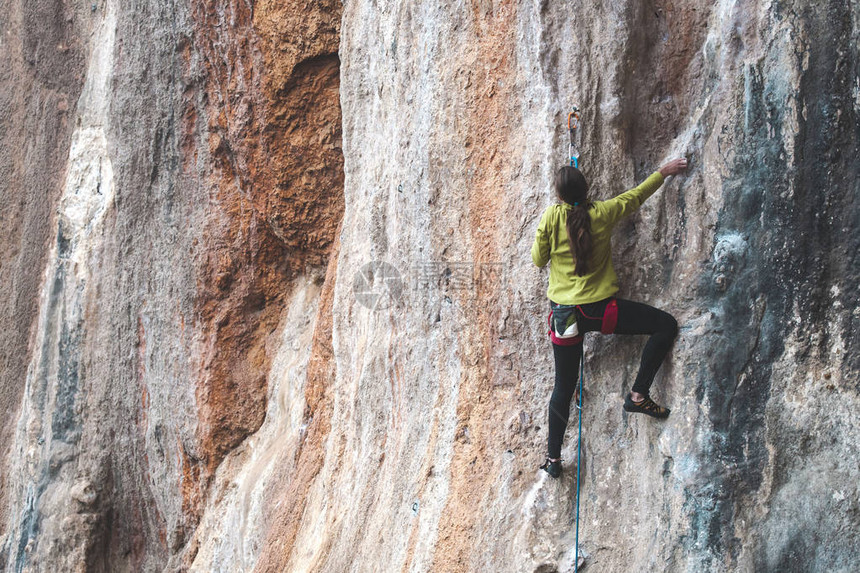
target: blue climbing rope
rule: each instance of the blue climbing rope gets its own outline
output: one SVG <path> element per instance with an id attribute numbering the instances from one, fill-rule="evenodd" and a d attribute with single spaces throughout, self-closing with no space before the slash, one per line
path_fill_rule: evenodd
<path id="1" fill-rule="evenodd" d="M 576 494 L 576 517 L 575 552 L 574 561 L 575 569 L 575 573 L 578 573 L 579 552 L 578 547 L 579 532 L 580 486 L 580 482 L 582 423 L 582 394 L 584 375 L 584 341 L 581 356 L 579 386 L 577 405 L 578 415 L 578 440 L 577 463 Z M 580 121 L 580 114 L 577 106 L 573 106 L 573 110 L 568 114 L 569 148 L 570 165 L 578 169 L 579 161 L 579 152 L 576 143 L 576 137 Z"/>
<path id="2" fill-rule="evenodd" d="M 577 409 L 579 414 L 578 448 L 577 457 L 576 501 L 576 525 L 575 554 L 574 558 L 575 564 L 575 573 L 578 573 L 578 569 L 579 553 L 578 548 L 579 526 L 579 509 L 580 505 L 579 501 L 580 487 L 581 448 L 582 426 L 582 394 L 584 374 L 584 341 L 582 341 L 583 347 L 581 356 L 580 373 Z"/>

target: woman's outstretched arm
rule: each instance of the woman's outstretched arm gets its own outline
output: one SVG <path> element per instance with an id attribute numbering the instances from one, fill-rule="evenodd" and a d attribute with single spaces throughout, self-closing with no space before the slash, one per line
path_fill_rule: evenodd
<path id="1" fill-rule="evenodd" d="M 609 223 L 613 225 L 624 217 L 636 211 L 646 199 L 655 193 L 663 183 L 666 177 L 677 174 L 686 168 L 687 162 L 685 158 L 672 159 L 651 175 L 642 183 L 636 187 L 604 202 L 602 206 L 607 212 Z"/>

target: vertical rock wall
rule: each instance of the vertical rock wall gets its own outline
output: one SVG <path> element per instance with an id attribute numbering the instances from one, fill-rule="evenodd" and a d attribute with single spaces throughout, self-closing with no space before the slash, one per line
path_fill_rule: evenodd
<path id="1" fill-rule="evenodd" d="M 682 332 L 653 389 L 674 411 L 665 423 L 624 414 L 620 400 L 635 376 L 642 338 L 592 336 L 587 340 L 581 545 L 594 571 L 851 571 L 858 556 L 858 349 L 858 142 L 860 138 L 860 8 L 848 2 L 650 2 L 619 4 L 486 1 L 295 3 L 213 1 L 64 4 L 2 0 L 0 98 L 2 201 L 0 258 L 2 395 L 2 564 L 9 571 L 564 571 L 573 561 L 575 426 L 570 424 L 563 451 L 566 472 L 556 481 L 536 469 L 545 454 L 547 405 L 554 374 L 546 329 L 546 272 L 535 269 L 528 254 L 539 214 L 553 199 L 549 181 L 567 153 L 566 113 L 574 103 L 583 108 L 582 163 L 597 198 L 607 198 L 634 185 L 674 154 L 690 157 L 690 172 L 667 184 L 614 235 L 614 256 L 624 296 L 664 308 L 677 316 Z"/>
<path id="2" fill-rule="evenodd" d="M 68 109 L 76 103 L 83 86 L 83 72 L 86 61 L 86 27 L 66 26 L 67 12 L 52 2 L 32 2 L 25 5 L 4 1 L 0 6 L 4 16 L 0 23 L 0 50 L 4 63 L 0 72 L 0 130 L 3 140 L 0 155 L 0 291 L 3 325 L 0 331 L 0 397 L 5 422 L 0 427 L 0 448 L 8 452 L 14 432 L 14 420 L 20 407 L 24 386 L 22 381 L 30 355 L 28 348 L 34 335 L 34 324 L 39 312 L 39 290 L 49 250 L 55 238 L 52 214 L 61 190 L 74 122 Z M 0 502 L 6 502 L 9 490 L 8 479 L 0 483 Z"/>
<path id="3" fill-rule="evenodd" d="M 619 406 L 635 375 L 644 339 L 592 336 L 587 343 L 581 543 L 596 571 L 850 570 L 858 552 L 846 531 L 857 526 L 857 424 L 849 413 L 857 404 L 857 278 L 858 14 L 857 5 L 755 2 L 602 4 L 533 2 L 403 3 L 352 2 L 345 6 L 341 43 L 346 205 L 335 300 L 336 398 L 328 491 L 341 511 L 319 545 L 317 570 L 346 570 L 350 563 L 396 563 L 399 570 L 566 571 L 572 562 L 574 426 L 565 443 L 566 475 L 557 483 L 534 471 L 545 450 L 547 402 L 554 373 L 546 334 L 546 272 L 535 270 L 528 256 L 538 215 L 552 200 L 551 173 L 565 161 L 565 114 L 574 103 L 583 108 L 583 165 L 597 197 L 606 198 L 632 186 L 674 154 L 691 158 L 690 173 L 669 183 L 616 233 L 614 253 L 623 286 L 621 295 L 665 308 L 678 317 L 682 332 L 654 390 L 674 411 L 667 423 L 625 415 Z M 401 310 L 372 312 L 349 299 L 348 285 L 363 264 L 376 259 L 391 262 L 409 279 Z M 463 266 L 474 273 L 491 261 L 503 264 L 503 281 L 464 286 Z"/>
<path id="4" fill-rule="evenodd" d="M 316 357 L 325 355 L 313 341 L 314 322 L 303 325 L 296 319 L 317 306 L 343 208 L 338 49 L 339 10 L 320 2 L 284 9 L 275 4 L 141 2 L 128 5 L 107 0 L 72 8 L 56 2 L 5 3 L 0 50 L 14 64 L 3 74 L 4 199 L 3 280 L 3 402 L 8 414 L 3 430 L 3 566 L 9 570 L 80 570 L 105 571 L 188 570 L 209 533 L 196 535 L 206 504 L 217 497 L 215 473 L 228 453 L 261 427 L 281 379 L 278 365 L 290 372 L 313 347 Z M 264 531 L 253 521 L 250 536 Z M 301 398 L 304 381 L 292 390 Z"/>

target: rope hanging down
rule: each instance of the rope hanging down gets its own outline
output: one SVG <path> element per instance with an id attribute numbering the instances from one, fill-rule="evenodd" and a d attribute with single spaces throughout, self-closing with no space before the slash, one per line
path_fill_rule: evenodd
<path id="1" fill-rule="evenodd" d="M 581 356 L 579 384 L 577 395 L 578 427 L 576 493 L 576 523 L 574 564 L 576 573 L 578 573 L 579 557 L 578 541 L 579 535 L 580 482 L 582 423 L 582 395 L 584 375 L 584 342 Z M 579 169 L 579 151 L 576 144 L 576 138 L 580 123 L 580 114 L 577 106 L 573 106 L 573 110 L 568 114 L 568 129 L 570 138 L 569 145 L 569 152 L 570 166 Z"/>
<path id="2" fill-rule="evenodd" d="M 575 573 L 578 573 L 579 555 L 578 545 L 579 529 L 579 512 L 580 476 L 581 454 L 582 420 L 582 393 L 584 373 L 584 341 L 582 341 L 583 347 L 580 366 L 580 374 L 577 404 L 576 406 L 579 414 L 578 433 L 577 469 L 576 488 L 576 523 L 575 546 L 575 555 L 574 559 L 575 567 Z"/>

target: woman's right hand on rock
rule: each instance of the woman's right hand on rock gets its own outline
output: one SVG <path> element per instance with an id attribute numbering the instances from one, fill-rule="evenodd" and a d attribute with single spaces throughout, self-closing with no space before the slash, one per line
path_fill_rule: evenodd
<path id="1" fill-rule="evenodd" d="M 687 160 L 684 158 L 678 158 L 670 161 L 664 165 L 659 169 L 660 173 L 665 177 L 676 174 L 686 169 L 687 165 Z"/>

